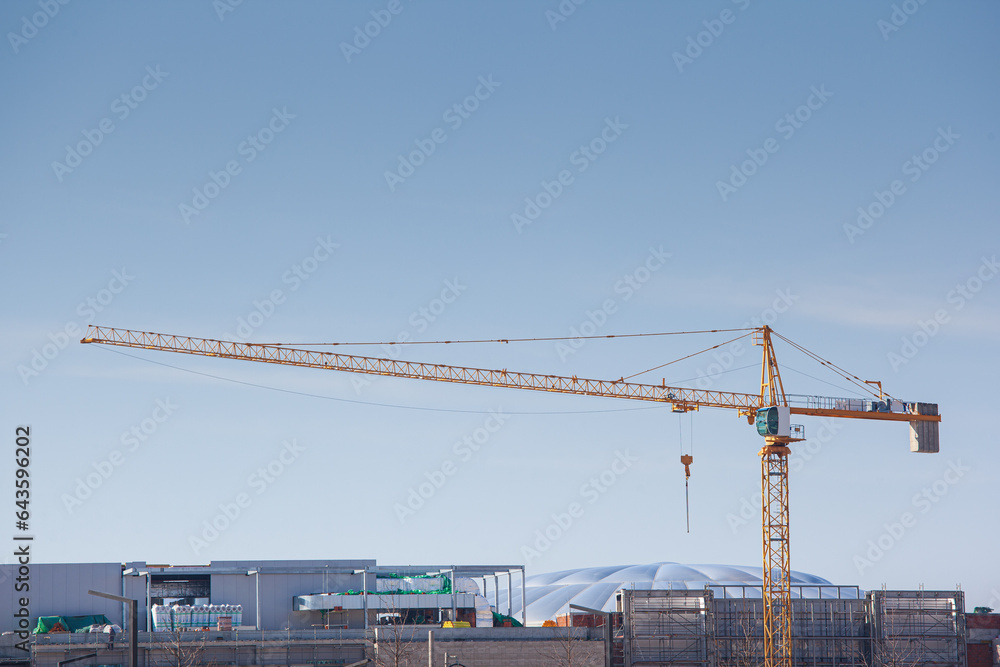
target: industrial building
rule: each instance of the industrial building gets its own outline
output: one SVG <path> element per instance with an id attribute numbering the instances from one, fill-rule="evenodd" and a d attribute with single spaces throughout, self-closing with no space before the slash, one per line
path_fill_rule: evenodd
<path id="1" fill-rule="evenodd" d="M 31 566 L 31 618 L 103 614 L 114 624 L 124 625 L 125 611 L 122 604 L 87 594 L 90 589 L 138 600 L 140 633 L 154 630 L 156 606 L 228 605 L 240 608 L 240 628 L 262 630 L 305 630 L 319 628 L 365 629 L 388 610 L 427 609 L 422 621 L 467 620 L 475 624 L 477 607 L 480 611 L 479 626 L 492 625 L 492 619 L 481 612 L 489 608 L 481 588 L 492 585 L 491 596 L 501 587 L 507 600 L 515 587 L 522 589 L 525 575 L 522 566 L 487 565 L 477 566 L 380 566 L 371 560 L 271 561 L 217 561 L 208 565 L 188 566 L 153 565 L 142 562 L 79 564 L 35 564 Z M 0 590 L 4 590 L 5 599 L 17 600 L 14 588 L 17 565 L 0 565 Z M 0 618 L 0 632 L 16 631 L 16 619 Z M 416 589 L 424 595 L 408 595 Z"/>
<path id="2" fill-rule="evenodd" d="M 52 666 L 75 658 L 82 665 L 128 665 L 131 651 L 127 633 L 131 613 L 126 604 L 89 593 L 93 591 L 135 601 L 136 659 L 139 666 L 195 664 L 244 665 L 349 665 L 405 655 L 411 665 L 444 664 L 445 655 L 467 667 L 513 665 L 678 665 L 694 667 L 752 667 L 763 663 L 763 615 L 759 570 L 733 566 L 666 563 L 573 570 L 525 577 L 522 565 L 379 566 L 374 560 L 317 560 L 313 561 L 224 561 L 198 566 L 151 565 L 144 562 L 32 565 L 26 620 L 15 587 L 17 565 L 0 565 L 0 590 L 15 612 L 1 617 L 0 664 Z M 795 667 L 991 667 L 998 665 L 999 614 L 966 614 L 962 591 L 863 591 L 855 586 L 837 586 L 819 577 L 797 572 L 792 575 Z M 90 625 L 90 632 L 52 630 L 80 630 L 73 619 L 88 624 L 96 618 L 118 627 L 113 635 L 104 624 Z"/>

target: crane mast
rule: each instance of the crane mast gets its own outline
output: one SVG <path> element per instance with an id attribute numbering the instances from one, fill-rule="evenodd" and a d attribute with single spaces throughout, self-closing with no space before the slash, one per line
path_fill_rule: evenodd
<path id="1" fill-rule="evenodd" d="M 753 342 L 763 348 L 759 393 L 724 392 L 668 386 L 663 380 L 659 385 L 616 380 L 604 380 L 397 360 L 317 351 L 272 344 L 243 343 L 94 326 L 90 325 L 82 342 L 356 373 L 507 388 L 658 402 L 671 405 L 677 413 L 708 407 L 733 410 L 755 425 L 765 443 L 759 453 L 761 460 L 764 628 L 765 667 L 792 667 L 792 654 L 788 468 L 789 444 L 805 439 L 802 427 L 788 423 L 791 415 L 802 415 L 909 422 L 911 430 L 911 452 L 938 452 L 938 416 L 937 404 L 903 402 L 886 398 L 878 382 L 865 382 L 879 387 L 878 401 L 812 397 L 791 406 L 782 384 L 768 325 L 753 331 Z"/>
<path id="2" fill-rule="evenodd" d="M 760 450 L 761 466 L 763 571 L 762 578 L 762 596 L 764 604 L 764 640 L 765 666 L 770 667 L 792 667 L 791 615 L 790 546 L 788 468 L 789 444 L 803 439 L 792 434 L 800 431 L 789 426 L 787 435 L 765 435 L 765 446 Z M 755 342 L 763 347 L 761 378 L 761 400 L 765 405 L 788 407 L 771 339 L 769 327 L 764 327 L 755 338 Z"/>

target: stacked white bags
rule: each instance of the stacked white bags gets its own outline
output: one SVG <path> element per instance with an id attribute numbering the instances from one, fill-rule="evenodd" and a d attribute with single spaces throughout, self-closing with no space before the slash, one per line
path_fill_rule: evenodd
<path id="1" fill-rule="evenodd" d="M 152 606 L 153 628 L 155 632 L 190 629 L 213 628 L 217 626 L 220 617 L 227 616 L 231 618 L 233 627 L 240 625 L 242 620 L 242 605 L 214 604 L 196 606 L 188 605 L 175 605 L 168 607 L 164 605 L 156 605 Z"/>

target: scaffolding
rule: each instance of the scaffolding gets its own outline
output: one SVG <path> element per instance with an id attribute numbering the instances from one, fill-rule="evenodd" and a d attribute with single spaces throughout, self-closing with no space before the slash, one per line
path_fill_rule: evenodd
<path id="1" fill-rule="evenodd" d="M 791 628 L 793 664 L 799 667 L 867 667 L 863 659 L 867 646 L 867 609 L 859 589 L 852 586 L 793 586 L 791 606 Z M 737 586 L 718 586 L 714 602 L 716 649 L 719 667 L 754 667 L 764 662 L 764 631 L 763 626 L 764 606 L 755 587 Z"/>
<path id="2" fill-rule="evenodd" d="M 677 590 L 623 590 L 619 595 L 619 610 L 623 612 L 623 652 L 626 665 L 672 665 L 676 667 L 715 667 L 714 646 L 714 624 L 712 618 L 712 590 L 701 591 Z"/>
<path id="3" fill-rule="evenodd" d="M 966 667 L 966 634 L 963 592 L 925 591 L 882 591 L 873 591 L 868 595 L 873 638 L 871 651 L 872 667 Z"/>
<path id="4" fill-rule="evenodd" d="M 959 592 L 881 591 L 864 594 L 856 586 L 792 586 L 791 625 L 793 667 L 966 667 L 966 640 L 963 593 Z M 622 658 L 612 662 L 623 666 L 758 667 L 764 664 L 764 604 L 759 587 L 718 585 L 699 590 L 623 590 L 618 595 L 618 609 L 621 614 L 621 629 L 614 632 L 611 654 Z"/>

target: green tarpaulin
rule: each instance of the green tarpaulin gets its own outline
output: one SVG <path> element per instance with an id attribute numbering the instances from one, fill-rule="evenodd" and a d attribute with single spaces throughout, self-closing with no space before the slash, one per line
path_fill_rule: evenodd
<path id="1" fill-rule="evenodd" d="M 441 588 L 436 590 L 403 589 L 395 590 L 367 591 L 370 596 L 387 595 L 432 594 L 451 594 L 451 584 L 450 580 L 447 576 L 435 575 L 407 575 L 389 574 L 379 573 L 376 579 L 407 579 L 411 580 L 424 579 L 442 579 Z M 365 591 L 357 591 L 350 589 L 347 591 L 334 594 L 338 595 L 363 595 Z"/>
<path id="2" fill-rule="evenodd" d="M 523 627 L 521 622 L 510 616 L 493 612 L 493 621 L 494 627 L 502 627 L 508 622 L 513 627 Z"/>
<path id="3" fill-rule="evenodd" d="M 106 616 L 102 615 L 89 615 L 85 616 L 59 616 L 39 617 L 34 633 L 41 634 L 52 632 L 88 632 L 93 625 L 106 625 L 110 623 Z"/>

